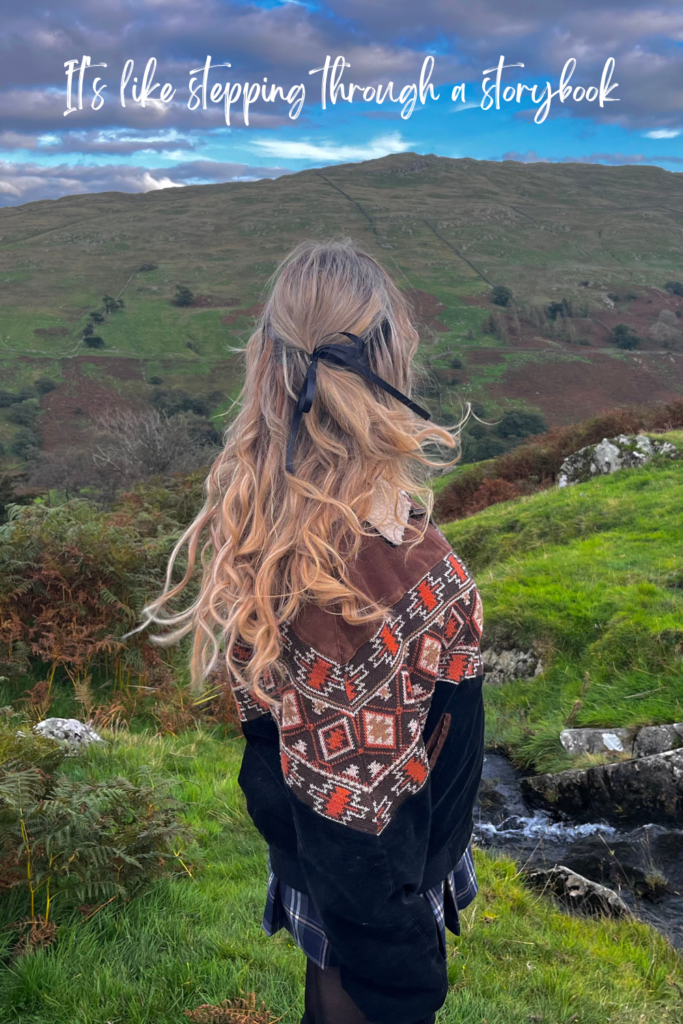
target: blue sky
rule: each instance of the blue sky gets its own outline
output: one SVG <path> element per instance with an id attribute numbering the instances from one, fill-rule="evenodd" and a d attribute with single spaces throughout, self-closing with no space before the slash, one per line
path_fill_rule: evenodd
<path id="1" fill-rule="evenodd" d="M 508 0 L 487 0 L 476 5 L 459 0 L 335 0 L 331 3 L 201 0 L 83 0 L 48 9 L 33 0 L 18 6 L 2 0 L 0 50 L 0 206 L 99 190 L 141 191 L 177 185 L 270 177 L 308 167 L 369 159 L 405 150 L 487 160 L 582 161 L 612 164 L 656 164 L 672 171 L 683 171 L 683 6 L 670 0 L 654 4 L 634 0 L 558 3 L 553 0 L 529 0 L 513 7 Z M 603 107 L 570 96 L 563 105 L 556 96 L 543 124 L 533 121 L 537 108 L 528 98 L 501 104 L 501 109 L 481 110 L 483 71 L 496 66 L 502 54 L 506 63 L 525 65 L 504 70 L 503 85 L 536 85 L 538 98 L 548 81 L 556 91 L 564 64 L 577 60 L 570 87 L 598 87 L 607 60 L 614 59 L 613 89 Z M 368 89 L 394 82 L 394 95 L 418 80 L 426 57 L 434 57 L 432 81 L 440 99 L 416 103 L 410 117 L 400 117 L 401 104 L 340 100 L 320 109 L 320 74 L 308 75 L 329 56 L 348 60 L 342 81 Z M 279 84 L 284 93 L 303 82 L 307 96 L 296 119 L 288 117 L 291 103 L 254 101 L 247 128 L 239 99 L 232 107 L 230 128 L 225 123 L 222 101 L 188 110 L 190 69 L 202 67 L 208 53 L 214 63 L 233 67 L 211 69 L 209 85 Z M 107 67 L 85 72 L 84 108 L 66 116 L 65 62 L 85 55 Z M 169 103 L 134 104 L 129 89 L 153 56 L 158 62 L 154 81 L 176 90 Z M 135 61 L 123 108 L 119 99 L 120 76 L 127 60 Z M 101 109 L 92 109 L 94 75 L 107 84 Z M 465 83 L 465 102 L 451 100 L 453 85 Z M 71 104 L 77 104 L 77 71 Z"/>

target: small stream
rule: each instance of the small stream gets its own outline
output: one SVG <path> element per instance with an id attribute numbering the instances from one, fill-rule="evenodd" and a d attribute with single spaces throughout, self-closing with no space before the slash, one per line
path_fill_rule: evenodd
<path id="1" fill-rule="evenodd" d="M 474 813 L 474 837 L 481 848 L 501 850 L 512 857 L 522 866 L 549 868 L 556 864 L 562 864 L 592 880 L 615 890 L 638 917 L 654 926 L 668 938 L 673 946 L 683 950 L 683 831 L 659 825 L 646 825 L 629 831 L 602 823 L 576 824 L 530 807 L 523 796 L 520 785 L 521 775 L 502 754 L 486 751 L 478 801 Z"/>

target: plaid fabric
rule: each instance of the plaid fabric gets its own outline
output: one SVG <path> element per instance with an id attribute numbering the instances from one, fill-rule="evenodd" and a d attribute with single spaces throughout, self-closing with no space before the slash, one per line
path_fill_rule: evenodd
<path id="1" fill-rule="evenodd" d="M 267 935 L 271 936 L 284 927 L 308 958 L 322 968 L 338 966 L 322 924 L 310 897 L 292 888 L 279 880 L 270 870 L 267 897 L 262 926 Z M 430 904 L 438 926 L 442 951 L 446 957 L 446 928 L 456 935 L 460 934 L 459 912 L 472 902 L 478 891 L 478 886 L 470 844 L 458 864 L 441 883 L 423 894 Z"/>

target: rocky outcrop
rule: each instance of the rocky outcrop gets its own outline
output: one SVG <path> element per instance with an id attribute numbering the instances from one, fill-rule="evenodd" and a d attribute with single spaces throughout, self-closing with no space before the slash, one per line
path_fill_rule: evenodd
<path id="1" fill-rule="evenodd" d="M 558 898 L 563 905 L 574 911 L 597 915 L 602 914 L 613 917 L 623 917 L 632 916 L 629 908 L 616 892 L 609 888 L 591 880 L 563 865 L 556 865 L 549 869 L 536 869 L 525 872 L 525 877 L 529 883 L 545 892 L 550 892 Z"/>
<path id="2" fill-rule="evenodd" d="M 563 863 L 573 870 L 610 887 L 629 888 L 639 896 L 656 902 L 669 893 L 683 893 L 683 831 L 672 829 L 659 825 L 647 825 L 626 833 L 618 832 L 587 835 L 577 839 L 563 855 Z"/>
<path id="3" fill-rule="evenodd" d="M 565 750 L 572 755 L 601 753 L 610 754 L 620 754 L 625 753 L 634 758 L 644 757 L 683 747 L 683 722 L 656 726 L 622 728 L 614 727 L 565 729 L 560 734 L 560 741 Z"/>
<path id="4" fill-rule="evenodd" d="M 74 719 L 48 718 L 34 726 L 34 732 L 46 737 L 63 743 L 73 751 L 81 749 L 93 742 L 103 742 L 101 737 L 87 724 Z"/>
<path id="5" fill-rule="evenodd" d="M 549 810 L 569 815 L 580 821 L 595 821 L 598 817 L 617 824 L 643 825 L 651 822 L 678 825 L 683 821 L 683 748 L 644 757 L 596 766 L 586 769 L 572 769 L 558 773 L 527 777 L 522 781 L 522 790 L 530 802 Z"/>
<path id="6" fill-rule="evenodd" d="M 517 679 L 534 677 L 540 675 L 544 667 L 539 657 L 531 650 L 512 649 L 499 651 L 488 649 L 482 652 L 484 667 L 484 682 L 491 685 L 497 685 Z"/>
<path id="7" fill-rule="evenodd" d="M 662 455 L 672 458 L 679 458 L 681 454 L 678 448 L 669 442 L 655 441 L 644 435 L 622 435 L 612 438 L 604 438 L 599 444 L 586 446 L 565 459 L 561 465 L 558 477 L 558 488 L 587 481 L 598 475 L 610 474 L 624 468 L 633 468 L 644 465 L 657 455 Z"/>

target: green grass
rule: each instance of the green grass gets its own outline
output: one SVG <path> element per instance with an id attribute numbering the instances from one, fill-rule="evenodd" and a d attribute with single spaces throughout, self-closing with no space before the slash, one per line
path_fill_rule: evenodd
<path id="1" fill-rule="evenodd" d="M 185 1009 L 254 991 L 284 1024 L 297 1024 L 301 1017 L 304 958 L 284 931 L 269 940 L 260 929 L 267 874 L 265 845 L 250 822 L 237 780 L 243 740 L 200 731 L 176 737 L 122 736 L 104 750 L 95 748 L 67 764 L 69 773 L 101 778 L 146 764 L 177 780 L 176 791 L 199 838 L 197 849 L 179 851 L 193 875 L 179 880 L 158 882 L 127 906 L 111 904 L 87 921 L 53 904 L 60 927 L 56 943 L 13 962 L 7 955 L 0 970 L 0 1022 L 17 1024 L 183 1024 Z M 587 1024 L 679 1024 L 676 984 L 683 984 L 682 959 L 649 927 L 638 922 L 578 919 L 558 911 L 550 901 L 524 888 L 511 860 L 490 858 L 475 850 L 481 892 L 463 915 L 463 935 L 449 940 L 450 994 L 437 1024 L 517 1024 L 535 1019 L 560 1024 L 575 1020 Z M 24 916 L 28 907 L 15 894 L 0 905 L 0 926 Z M 5 929 L 0 934 L 7 950 L 16 936 Z"/>
<path id="2" fill-rule="evenodd" d="M 446 536 L 473 572 L 482 591 L 485 613 L 485 644 L 507 647 L 537 647 L 547 667 L 542 677 L 487 689 L 489 743 L 501 744 L 521 763 L 543 771 L 566 767 L 570 763 L 559 743 L 559 733 L 583 687 L 582 705 L 571 722 L 576 726 L 624 726 L 683 720 L 683 465 L 680 461 L 626 471 L 561 490 L 557 488 L 490 508 L 475 517 L 443 526 Z"/>

